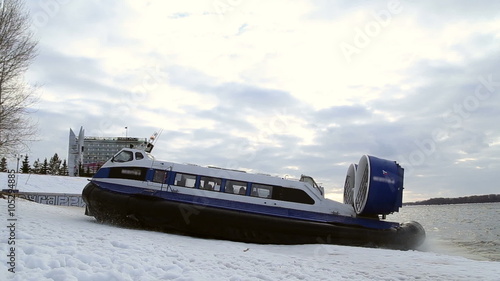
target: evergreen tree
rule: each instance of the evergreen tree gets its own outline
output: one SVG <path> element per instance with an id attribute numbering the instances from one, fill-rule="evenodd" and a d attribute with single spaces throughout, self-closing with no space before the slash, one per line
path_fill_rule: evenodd
<path id="1" fill-rule="evenodd" d="M 49 169 L 49 165 L 48 164 L 47 158 L 45 158 L 40 170 L 40 174 L 47 174 Z"/>
<path id="2" fill-rule="evenodd" d="M 32 171 L 35 174 L 40 174 L 41 169 L 40 160 L 38 159 L 34 161 Z"/>
<path id="3" fill-rule="evenodd" d="M 67 176 L 68 176 L 68 165 L 67 167 L 66 159 L 64 159 L 64 160 L 61 167 L 60 171 L 60 175 Z"/>
<path id="4" fill-rule="evenodd" d="M 48 165 L 48 169 L 47 173 L 53 175 L 58 175 L 60 170 L 61 162 L 57 153 L 55 153 L 53 157 L 51 157 Z"/>
<path id="5" fill-rule="evenodd" d="M 31 169 L 31 168 L 29 164 L 28 155 L 26 155 L 22 163 L 22 170 L 21 168 L 22 173 L 29 173 Z"/>
<path id="6" fill-rule="evenodd" d="M 0 172 L 6 172 L 8 171 L 7 162 L 6 158 L 4 157 L 2 157 L 0 161 Z"/>

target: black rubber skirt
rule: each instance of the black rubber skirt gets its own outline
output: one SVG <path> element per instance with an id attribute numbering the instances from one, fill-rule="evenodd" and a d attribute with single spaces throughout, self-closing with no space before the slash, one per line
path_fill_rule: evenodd
<path id="1" fill-rule="evenodd" d="M 86 205 L 86 214 L 94 217 L 99 221 L 122 225 L 134 226 L 167 232 L 172 232 L 201 237 L 264 244 L 332 244 L 371 247 L 377 247 L 406 250 L 418 247 L 425 240 L 425 232 L 422 226 L 416 222 L 403 223 L 398 227 L 387 229 L 374 229 L 353 225 L 322 223 L 264 215 L 192 204 L 184 203 L 151 196 L 123 194 L 101 188 L 91 181 L 83 190 L 82 195 Z"/>

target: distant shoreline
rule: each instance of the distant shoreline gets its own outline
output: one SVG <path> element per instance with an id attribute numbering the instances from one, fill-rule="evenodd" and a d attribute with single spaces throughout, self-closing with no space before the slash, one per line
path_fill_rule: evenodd
<path id="1" fill-rule="evenodd" d="M 463 197 L 453 198 L 433 198 L 421 201 L 402 203 L 406 206 L 411 205 L 443 205 L 454 204 L 477 203 L 489 203 L 500 202 L 500 194 L 491 194 L 489 195 L 476 195 Z"/>

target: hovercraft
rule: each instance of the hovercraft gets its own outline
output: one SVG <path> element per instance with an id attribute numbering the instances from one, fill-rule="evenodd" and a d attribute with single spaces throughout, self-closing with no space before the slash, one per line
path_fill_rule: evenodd
<path id="1" fill-rule="evenodd" d="M 252 243 L 277 244 L 306 244 L 315 243 L 388 248 L 395 249 L 414 249 L 425 240 L 425 231 L 418 222 L 399 223 L 385 221 L 386 215 L 398 211 L 402 204 L 403 178 L 404 170 L 395 162 L 367 155 L 362 156 L 358 164 L 353 164 L 349 167 L 344 188 L 344 203 L 338 202 L 325 198 L 324 189 L 309 176 L 302 175 L 299 181 L 260 174 L 252 174 L 236 170 L 159 161 L 150 154 L 151 146 L 147 150 L 124 148 L 104 164 L 81 192 L 86 205 L 85 215 L 93 216 L 99 221 L 121 224 L 133 224 L 145 228 L 196 236 Z"/>

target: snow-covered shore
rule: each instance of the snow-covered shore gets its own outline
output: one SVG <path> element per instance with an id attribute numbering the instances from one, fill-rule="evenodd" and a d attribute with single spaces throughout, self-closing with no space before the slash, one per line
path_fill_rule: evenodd
<path id="1" fill-rule="evenodd" d="M 83 208 L 45 205 L 17 199 L 15 206 L 15 245 L 7 245 L 11 233 L 8 227 L 2 227 L 0 233 L 1 247 L 0 280 L 87 280 L 500 280 L 500 262 L 470 260 L 465 258 L 418 251 L 401 251 L 330 245 L 262 245 L 205 239 L 136 229 L 129 229 L 98 223 L 91 217 L 84 216 Z M 78 193 L 86 183 L 86 179 L 31 175 L 29 182 L 35 178 L 32 184 L 27 186 L 21 174 L 18 187 L 22 191 L 40 191 L 55 192 L 54 187 L 64 189 L 64 193 Z M 0 199 L 0 212 L 3 225 L 8 223 L 8 205 L 6 199 Z M 15 273 L 9 272 L 8 256 L 11 246 L 15 246 Z M 1 174 L 0 181 L 2 188 L 6 187 L 6 174 Z"/>
<path id="2" fill-rule="evenodd" d="M 16 174 L 17 185 L 17 189 L 22 192 L 38 192 L 57 193 L 76 194 L 80 194 L 87 183 L 89 178 L 46 175 L 30 174 Z M 1 172 L 0 175 L 0 185 L 1 189 L 7 188 L 8 173 Z"/>

